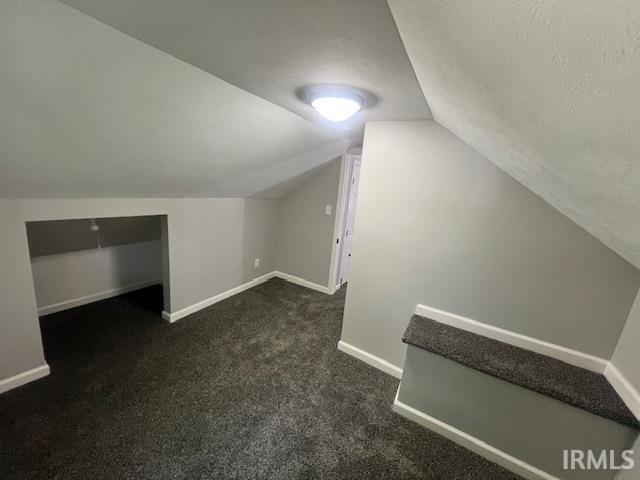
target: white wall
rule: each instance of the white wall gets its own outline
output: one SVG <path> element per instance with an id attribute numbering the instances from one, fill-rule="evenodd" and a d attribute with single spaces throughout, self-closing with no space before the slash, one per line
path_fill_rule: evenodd
<path id="1" fill-rule="evenodd" d="M 416 304 L 420 303 L 533 337 L 608 359 L 613 351 L 640 283 L 640 274 L 638 270 L 486 159 L 433 121 L 411 122 L 373 122 L 366 125 L 355 241 L 341 340 L 398 366 L 403 365 L 405 349 L 400 339 Z"/>
<path id="2" fill-rule="evenodd" d="M 142 242 L 49 255 L 31 257 L 31 266 L 37 304 L 40 316 L 94 301 L 121 293 L 125 290 L 129 290 L 157 283 L 162 283 L 162 261 L 160 240 Z"/>
<path id="3" fill-rule="evenodd" d="M 335 219 L 341 168 L 341 158 L 334 160 L 326 167 L 278 200 L 276 263 L 278 270 L 296 276 L 325 287 L 329 287 L 329 275 L 334 237 Z M 331 215 L 325 215 L 325 205 L 331 205 Z"/>
<path id="4" fill-rule="evenodd" d="M 0 265 L 0 305 L 2 312 L 0 319 L 0 381 L 41 366 L 45 363 L 40 334 L 34 288 L 26 236 L 25 222 L 30 221 L 72 218 L 93 218 L 138 215 L 167 215 L 169 262 L 167 276 L 171 295 L 168 304 L 170 311 L 176 311 L 242 284 L 252 277 L 252 270 L 246 266 L 246 259 L 262 256 L 264 268 L 254 270 L 257 277 L 273 264 L 272 251 L 273 241 L 265 230 L 268 222 L 261 221 L 268 216 L 275 217 L 273 201 L 234 199 L 94 199 L 72 200 L 0 200 Z"/>

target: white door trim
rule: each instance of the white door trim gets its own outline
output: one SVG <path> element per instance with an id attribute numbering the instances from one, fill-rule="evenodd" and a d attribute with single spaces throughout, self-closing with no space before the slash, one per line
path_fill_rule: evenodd
<path id="1" fill-rule="evenodd" d="M 337 290 L 337 274 L 339 266 L 341 247 L 339 243 L 344 222 L 347 200 L 346 196 L 348 193 L 348 177 L 350 170 L 350 154 L 344 153 L 341 158 L 340 176 L 336 209 L 336 213 L 334 221 L 334 229 L 332 241 L 332 245 L 331 260 L 328 283 L 329 292 L 332 294 Z"/>
<path id="2" fill-rule="evenodd" d="M 339 288 L 337 275 L 339 271 L 341 256 L 342 244 L 346 222 L 346 215 L 348 206 L 350 186 L 350 181 L 353 165 L 356 159 L 361 159 L 363 155 L 347 152 L 342 157 L 337 206 L 334 227 L 333 243 L 329 279 L 329 288 L 332 294 Z"/>

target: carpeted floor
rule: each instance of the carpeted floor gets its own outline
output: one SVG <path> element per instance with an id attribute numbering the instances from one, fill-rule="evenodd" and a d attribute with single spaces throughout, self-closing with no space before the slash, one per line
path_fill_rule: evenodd
<path id="1" fill-rule="evenodd" d="M 513 475 L 445 439 L 393 413 L 390 407 L 399 381 L 337 350 L 345 290 L 329 296 L 275 279 L 169 325 L 160 319 L 162 288 L 154 287 L 42 318 L 46 356 L 53 372 L 49 377 L 0 396 L 0 476 L 4 479 L 227 479 L 307 479 L 315 478 L 340 479 L 416 478 L 427 479 L 516 479 Z"/>

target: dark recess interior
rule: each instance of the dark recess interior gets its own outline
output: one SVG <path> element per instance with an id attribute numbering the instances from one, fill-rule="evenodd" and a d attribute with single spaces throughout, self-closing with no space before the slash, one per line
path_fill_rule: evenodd
<path id="1" fill-rule="evenodd" d="M 70 252 L 96 248 L 97 244 L 96 233 L 89 229 L 89 219 L 66 219 L 64 220 L 32 221 L 26 223 L 29 250 L 32 257 Z M 130 217 L 119 217 L 97 218 L 96 223 L 100 227 L 99 234 L 100 246 L 106 247 L 148 241 L 159 239 L 161 235 L 160 216 L 134 216 Z"/>

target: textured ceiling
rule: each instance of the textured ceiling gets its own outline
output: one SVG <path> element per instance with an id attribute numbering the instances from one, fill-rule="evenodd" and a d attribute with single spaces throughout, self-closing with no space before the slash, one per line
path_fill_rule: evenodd
<path id="1" fill-rule="evenodd" d="M 120 32 L 56 1 L 3 0 L 0 6 L 0 198 L 67 197 L 134 197 L 249 196 L 340 155 L 349 144 L 335 132 L 321 127 L 283 108 L 234 86 L 202 70 Z M 267 172 L 270 183 L 265 185 L 264 176 L 254 176 L 252 172 Z"/>
<path id="2" fill-rule="evenodd" d="M 391 10 L 421 86 L 435 119 L 628 260 L 640 268 L 640 3 L 634 0 L 617 0 L 594 2 L 575 0 L 461 1 L 390 0 Z"/>
<path id="3" fill-rule="evenodd" d="M 67 4 L 107 24 L 213 74 L 218 77 L 324 126 L 330 126 L 315 111 L 296 97 L 296 90 L 309 85 L 331 83 L 344 84 L 365 89 L 377 96 L 378 103 L 343 124 L 350 130 L 340 133 L 361 142 L 364 122 L 368 120 L 407 120 L 432 118 L 397 31 L 386 0 L 270 0 L 250 1 L 228 0 L 191 0 L 187 2 L 172 0 L 62 0 Z"/>

